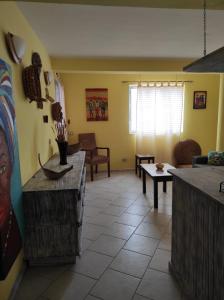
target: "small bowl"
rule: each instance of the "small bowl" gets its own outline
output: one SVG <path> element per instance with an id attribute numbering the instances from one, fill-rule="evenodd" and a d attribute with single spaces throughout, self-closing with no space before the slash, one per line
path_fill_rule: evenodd
<path id="1" fill-rule="evenodd" d="M 156 167 L 157 171 L 163 171 L 164 165 L 163 163 L 156 163 Z"/>

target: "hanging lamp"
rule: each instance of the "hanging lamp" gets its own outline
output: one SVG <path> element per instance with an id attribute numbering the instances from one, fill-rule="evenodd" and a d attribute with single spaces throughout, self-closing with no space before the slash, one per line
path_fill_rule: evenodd
<path id="1" fill-rule="evenodd" d="M 206 21 L 206 16 L 207 18 L 206 11 L 206 0 L 204 0 L 203 12 L 204 32 L 204 57 L 201 58 L 188 65 L 183 68 L 183 71 L 188 72 L 206 72 L 223 73 L 224 71 L 224 47 L 222 47 L 208 54 L 206 54 L 206 40 L 207 36 L 206 27 L 207 26 Z"/>

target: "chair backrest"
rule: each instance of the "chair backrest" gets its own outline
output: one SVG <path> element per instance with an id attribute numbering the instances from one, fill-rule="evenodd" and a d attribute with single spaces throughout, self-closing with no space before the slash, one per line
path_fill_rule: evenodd
<path id="1" fill-rule="evenodd" d="M 192 157 L 197 155 L 201 155 L 201 148 L 199 144 L 195 141 L 191 139 L 190 139 L 183 141 L 179 142 L 175 145 L 173 154 L 174 154 L 175 165 L 181 165 L 188 164 L 192 164 Z"/>
<path id="2" fill-rule="evenodd" d="M 94 154 L 96 154 L 97 153 L 96 148 L 96 146 L 95 133 L 81 133 L 83 134 L 79 134 L 78 137 L 80 143 L 81 149 L 94 150 L 95 148 Z"/>

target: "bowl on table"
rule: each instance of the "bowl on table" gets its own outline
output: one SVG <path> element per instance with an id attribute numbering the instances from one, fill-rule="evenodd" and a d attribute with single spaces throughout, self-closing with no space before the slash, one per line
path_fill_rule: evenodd
<path id="1" fill-rule="evenodd" d="M 164 165 L 165 164 L 158 162 L 160 163 L 156 163 L 156 166 L 155 164 L 157 171 L 163 171 Z"/>

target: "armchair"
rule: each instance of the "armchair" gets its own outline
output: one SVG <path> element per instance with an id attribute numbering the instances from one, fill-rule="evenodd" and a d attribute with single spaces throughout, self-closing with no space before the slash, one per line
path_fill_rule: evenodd
<path id="1" fill-rule="evenodd" d="M 173 152 L 175 167 L 177 168 L 181 168 L 192 167 L 192 160 L 193 156 L 200 156 L 201 154 L 201 148 L 199 144 L 195 141 L 191 139 L 186 139 L 188 140 L 181 141 L 176 144 L 174 148 Z"/>
<path id="2" fill-rule="evenodd" d="M 98 164 L 108 163 L 107 164 L 108 177 L 110 177 L 110 149 L 107 147 L 98 147 L 96 146 L 95 133 L 85 133 L 83 134 L 79 134 L 78 137 L 81 149 L 82 150 L 86 151 L 86 158 L 85 162 L 90 165 L 91 181 L 93 181 L 93 168 L 95 164 L 95 171 L 97 174 L 98 170 Z M 102 155 L 98 153 L 98 149 L 106 150 L 106 155 Z"/>

